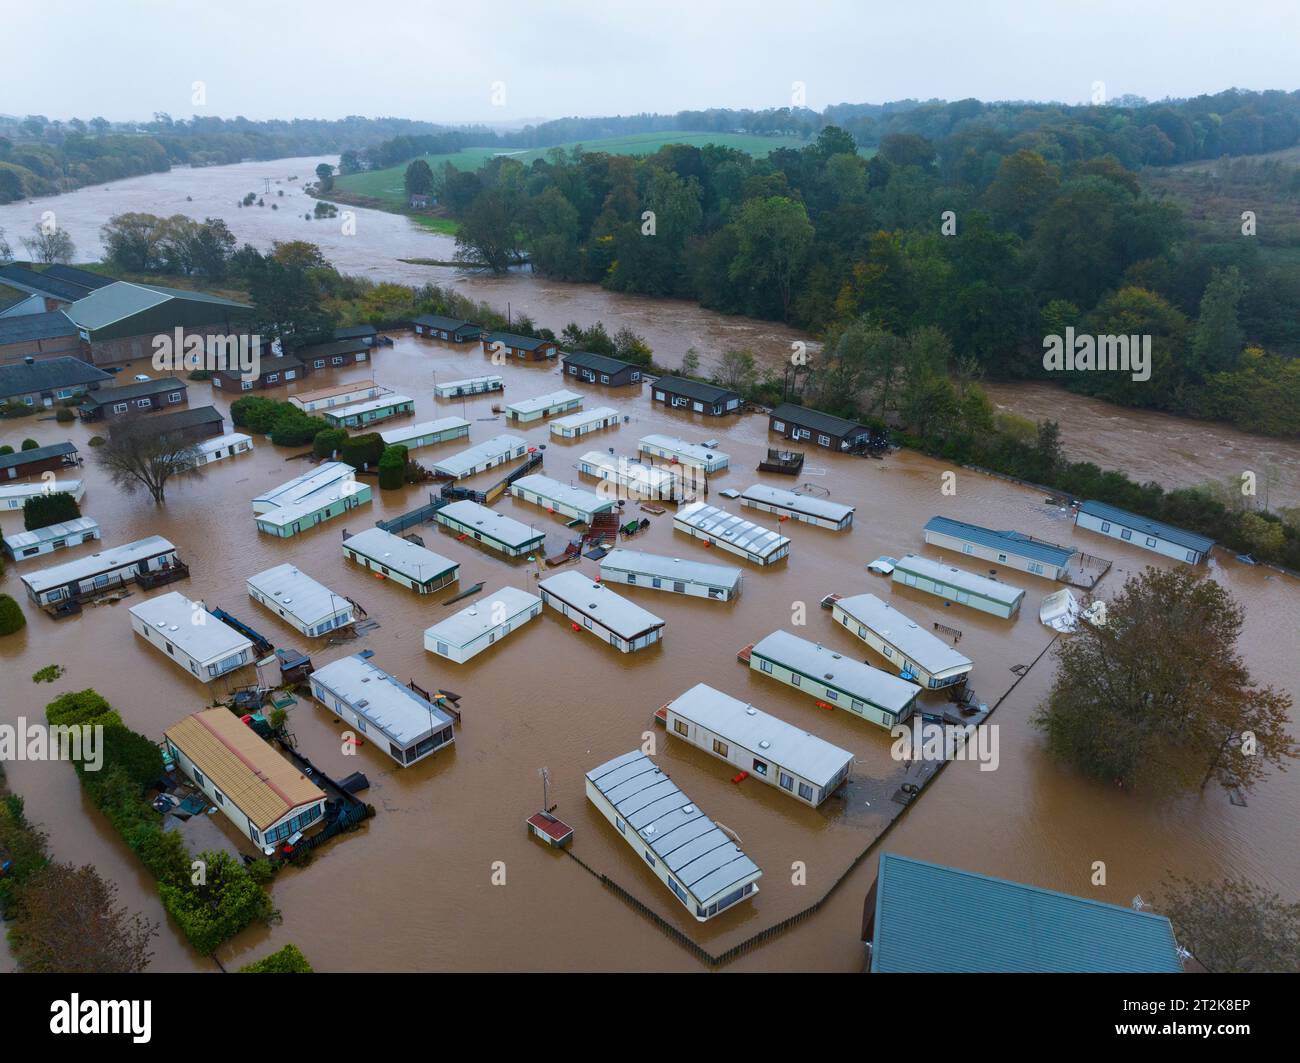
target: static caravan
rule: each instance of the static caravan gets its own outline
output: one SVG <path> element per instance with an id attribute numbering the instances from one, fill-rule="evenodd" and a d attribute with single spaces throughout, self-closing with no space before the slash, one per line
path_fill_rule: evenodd
<path id="1" fill-rule="evenodd" d="M 254 497 L 252 501 L 252 508 L 255 515 L 296 503 L 319 491 L 331 488 L 338 489 L 342 483 L 355 480 L 355 472 L 351 466 L 342 462 L 332 461 L 322 463 L 310 471 Z"/>
<path id="2" fill-rule="evenodd" d="M 325 388 L 302 392 L 288 398 L 289 402 L 306 412 L 311 413 L 347 406 L 381 397 L 390 393 L 390 389 L 371 382 L 344 383 Z"/>
<path id="3" fill-rule="evenodd" d="M 597 513 L 608 512 L 616 508 L 617 502 L 612 498 L 603 498 L 598 494 L 575 487 L 541 474 L 532 474 L 519 478 L 510 485 L 510 493 L 523 501 L 533 503 L 550 511 L 591 523 Z"/>
<path id="4" fill-rule="evenodd" d="M 323 817 L 327 795 L 297 767 L 225 707 L 216 707 L 197 712 L 173 725 L 164 732 L 166 744 L 178 766 L 236 826 L 244 836 L 270 853 L 279 842 L 292 840 Z"/>
<path id="5" fill-rule="evenodd" d="M 600 575 L 603 583 L 613 582 L 728 602 L 738 594 L 742 580 L 741 570 L 737 568 L 682 559 L 616 547 L 600 560 Z"/>
<path id="6" fill-rule="evenodd" d="M 844 452 L 862 449 L 871 439 L 871 429 L 846 419 L 789 403 L 782 403 L 773 409 L 769 416 L 769 430 L 778 433 L 793 441 L 813 441 L 819 446 L 833 451 Z"/>
<path id="7" fill-rule="evenodd" d="M 832 617 L 888 661 L 905 678 L 931 689 L 948 687 L 965 681 L 973 667 L 971 660 L 875 595 L 867 593 L 839 598 L 832 603 Z"/>
<path id="8" fill-rule="evenodd" d="M 481 327 L 465 320 L 430 314 L 415 317 L 412 322 L 415 334 L 443 341 L 457 343 L 471 342 L 479 339 L 482 331 Z"/>
<path id="9" fill-rule="evenodd" d="M 444 506 L 435 513 L 435 520 L 459 536 L 468 537 L 510 557 L 526 556 L 541 546 L 545 539 L 545 533 L 470 500 L 458 500 Z"/>
<path id="10" fill-rule="evenodd" d="M 206 684 L 253 661 L 254 655 L 252 641 L 209 613 L 202 602 L 191 600 L 177 591 L 164 593 L 130 608 L 133 629 L 159 651 Z"/>
<path id="11" fill-rule="evenodd" d="M 1108 536 L 1177 560 L 1198 564 L 1208 557 L 1215 543 L 1211 538 L 1154 520 L 1097 501 L 1084 501 L 1075 514 L 1075 525 Z"/>
<path id="12" fill-rule="evenodd" d="M 373 664 L 366 655 L 360 654 L 341 658 L 313 671 L 309 678 L 313 697 L 331 712 L 339 716 L 373 746 L 382 750 L 401 766 L 409 766 L 452 744 L 454 740 L 452 717 L 439 706 Z"/>
<path id="13" fill-rule="evenodd" d="M 431 465 L 434 472 L 453 479 L 464 478 L 525 456 L 528 450 L 528 443 L 521 437 L 509 433 L 496 436 L 458 453 L 444 457 Z"/>
<path id="14" fill-rule="evenodd" d="M 603 406 L 584 412 L 579 412 L 555 419 L 549 426 L 551 435 L 561 438 L 575 438 L 618 425 L 620 418 L 619 412 L 611 407 Z"/>
<path id="15" fill-rule="evenodd" d="M 543 601 L 578 626 L 605 640 L 621 652 L 630 653 L 647 647 L 661 640 L 665 621 L 577 571 L 567 571 L 540 581 L 538 585 Z"/>
<path id="16" fill-rule="evenodd" d="M 344 556 L 370 569 L 386 579 L 423 594 L 432 593 L 456 581 L 459 573 L 459 564 L 422 546 L 376 526 L 348 537 L 342 543 Z"/>
<path id="17" fill-rule="evenodd" d="M 54 481 L 37 481 L 24 484 L 8 484 L 0 485 L 0 510 L 22 510 L 27 500 L 44 494 L 63 493 L 70 494 L 75 500 L 80 501 L 85 493 L 83 480 L 56 480 Z"/>
<path id="18" fill-rule="evenodd" d="M 383 442 L 390 446 L 398 445 L 406 447 L 408 451 L 438 444 L 469 436 L 470 421 L 457 417 L 449 417 L 388 430 L 380 433 Z"/>
<path id="19" fill-rule="evenodd" d="M 853 506 L 846 505 L 809 495 L 761 484 L 755 484 L 746 489 L 740 496 L 741 504 L 757 510 L 774 513 L 801 522 L 832 530 L 844 530 L 852 525 L 855 510 Z"/>
<path id="20" fill-rule="evenodd" d="M 203 466 L 250 451 L 254 448 L 252 437 L 246 434 L 236 432 L 222 435 L 197 444 L 198 457 L 195 463 L 196 467 Z"/>
<path id="21" fill-rule="evenodd" d="M 346 597 L 338 594 L 287 562 L 248 577 L 246 582 L 248 594 L 254 600 L 308 637 L 320 637 L 355 623 L 354 604 Z"/>
<path id="22" fill-rule="evenodd" d="M 321 417 L 335 429 L 364 427 L 400 416 L 413 413 L 414 400 L 407 396 L 396 394 L 390 394 L 347 406 L 320 411 Z"/>
<path id="23" fill-rule="evenodd" d="M 140 575 L 168 570 L 180 564 L 175 546 L 163 537 L 155 535 L 42 569 L 21 577 L 30 599 L 41 606 L 71 599 L 96 591 L 105 591 L 135 581 Z"/>
<path id="24" fill-rule="evenodd" d="M 435 395 L 439 398 L 450 399 L 504 390 L 503 378 L 498 375 L 486 375 L 436 384 L 434 388 Z"/>
<path id="25" fill-rule="evenodd" d="M 475 603 L 425 630 L 424 646 L 427 651 L 457 663 L 463 663 L 505 638 L 510 633 L 539 615 L 542 610 L 542 598 L 515 588 L 507 586 L 485 596 Z"/>
<path id="26" fill-rule="evenodd" d="M 1036 540 L 1016 531 L 996 531 L 937 515 L 925 524 L 924 539 L 926 543 L 1054 580 L 1065 580 L 1075 550 Z"/>
<path id="27" fill-rule="evenodd" d="M 816 808 L 842 784 L 851 770 L 855 755 L 820 738 L 701 682 L 664 706 L 667 732 Z"/>
<path id="28" fill-rule="evenodd" d="M 20 561 L 68 547 L 80 545 L 88 541 L 101 539 L 98 522 L 85 516 L 34 530 L 16 533 L 3 539 L 4 549 L 14 561 Z"/>
<path id="29" fill-rule="evenodd" d="M 673 518 L 674 529 L 743 557 L 758 565 L 769 565 L 787 556 L 790 543 L 788 538 L 754 523 L 702 502 L 694 502 L 680 508 Z"/>
<path id="30" fill-rule="evenodd" d="M 324 462 L 313 471 L 302 475 L 254 498 L 252 505 L 258 530 L 280 537 L 290 537 L 371 501 L 372 490 L 369 484 L 357 480 L 352 466 L 339 462 Z"/>
<path id="31" fill-rule="evenodd" d="M 1024 590 L 996 580 L 968 572 L 919 555 L 908 555 L 898 561 L 891 575 L 893 582 L 929 593 L 1005 619 L 1010 618 L 1016 614 L 1025 595 Z"/>
<path id="32" fill-rule="evenodd" d="M 589 799 L 697 921 L 704 922 L 758 892 L 757 881 L 763 874 L 756 864 L 711 820 L 639 749 L 610 760 L 586 774 L 586 792 Z"/>
<path id="33" fill-rule="evenodd" d="M 579 409 L 582 404 L 582 395 L 566 390 L 559 390 L 554 392 L 507 404 L 505 408 L 507 420 L 516 424 L 527 423 L 555 415 Z"/>
<path id="34" fill-rule="evenodd" d="M 615 486 L 618 497 L 676 501 L 682 497 L 685 489 L 679 470 L 645 464 L 636 460 L 597 451 L 583 453 L 576 466 L 581 473 L 596 477 Z"/>
<path id="35" fill-rule="evenodd" d="M 915 710 L 921 687 L 783 630 L 777 630 L 748 649 L 748 662 L 751 669 L 772 677 L 813 697 L 845 710 L 887 729 L 909 718 Z"/>
<path id="36" fill-rule="evenodd" d="M 651 434 L 641 438 L 638 443 L 638 449 L 640 453 L 666 459 L 668 462 L 689 466 L 703 470 L 707 474 L 716 473 L 728 467 L 730 459 L 728 454 L 700 444 L 693 444 L 675 437 L 657 434 Z"/>

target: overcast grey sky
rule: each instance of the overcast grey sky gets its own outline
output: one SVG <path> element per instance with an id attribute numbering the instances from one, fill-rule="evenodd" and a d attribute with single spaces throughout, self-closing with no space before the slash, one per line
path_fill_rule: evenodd
<path id="1" fill-rule="evenodd" d="M 1042 99 L 1083 103 L 1101 81 L 1109 98 L 1128 93 L 1154 98 L 1216 92 L 1229 87 L 1292 89 L 1300 88 L 1300 12 L 1295 0 L 860 0 L 639 0 L 467 0 L 454 4 L 433 0 L 213 0 L 4 0 L 5 43 L 0 44 L 0 113 L 120 120 L 146 118 L 154 112 L 271 118 L 391 115 L 444 122 L 672 111 L 718 106 L 759 108 L 791 104 L 793 82 L 804 83 L 807 106 L 916 98 Z M 192 104 L 193 83 L 205 85 L 206 105 Z M 493 103 L 493 83 L 504 83 L 504 103 Z"/>

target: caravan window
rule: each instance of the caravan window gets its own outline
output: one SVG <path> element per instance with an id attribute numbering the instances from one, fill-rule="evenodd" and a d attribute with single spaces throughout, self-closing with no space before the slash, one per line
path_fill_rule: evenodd
<path id="1" fill-rule="evenodd" d="M 685 736 L 689 736 L 689 725 L 684 721 L 680 719 L 674 720 L 674 730 L 679 734 Z"/>

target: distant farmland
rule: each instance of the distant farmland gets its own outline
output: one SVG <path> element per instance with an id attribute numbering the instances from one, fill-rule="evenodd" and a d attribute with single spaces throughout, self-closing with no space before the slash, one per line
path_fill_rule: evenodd
<path id="1" fill-rule="evenodd" d="M 666 144 L 688 144 L 700 147 L 711 144 L 738 149 L 758 157 L 781 147 L 801 148 L 806 142 L 799 138 L 728 133 L 664 132 L 640 134 L 570 143 L 557 146 L 567 151 L 580 145 L 586 151 L 623 155 L 651 155 Z M 336 177 L 335 188 L 340 192 L 367 200 L 378 206 L 405 207 L 403 179 L 408 162 L 394 167 L 365 173 Z M 554 147 L 527 149 L 506 149 L 486 147 L 471 147 L 454 154 L 426 155 L 421 157 L 435 170 L 447 162 L 462 170 L 477 169 L 490 158 L 501 155 L 517 160 L 526 165 L 539 158 L 544 158 Z"/>

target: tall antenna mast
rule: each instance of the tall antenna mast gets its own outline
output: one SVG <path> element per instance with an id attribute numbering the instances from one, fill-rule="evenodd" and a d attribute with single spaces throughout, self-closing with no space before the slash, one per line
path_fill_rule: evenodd
<path id="1" fill-rule="evenodd" d="M 538 772 L 542 779 L 543 783 L 543 801 L 542 810 L 545 812 L 549 811 L 548 787 L 549 785 L 549 770 L 545 767 L 541 767 Z"/>

